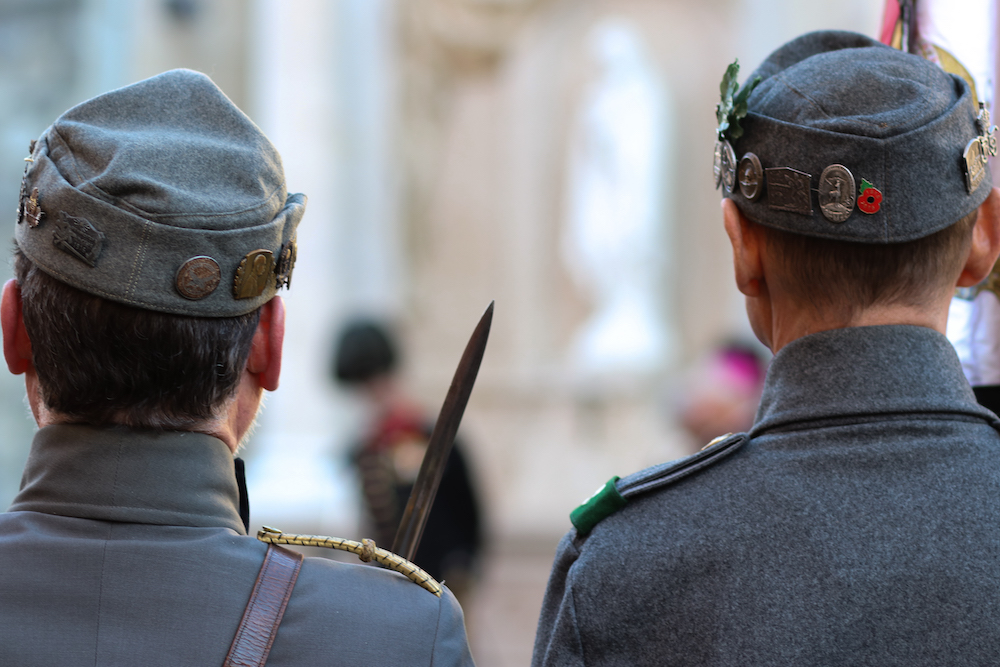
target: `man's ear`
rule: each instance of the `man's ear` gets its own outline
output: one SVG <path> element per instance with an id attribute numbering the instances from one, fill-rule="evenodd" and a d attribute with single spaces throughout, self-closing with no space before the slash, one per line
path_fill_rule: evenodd
<path id="1" fill-rule="evenodd" d="M 19 375 L 25 373 L 32 365 L 32 353 L 31 342 L 24 326 L 20 288 L 15 279 L 10 279 L 5 283 L 0 301 L 0 328 L 2 332 L 4 356 L 9 370 L 12 374 Z"/>
<path id="2" fill-rule="evenodd" d="M 253 337 L 250 354 L 247 363 L 247 370 L 258 378 L 258 383 L 264 390 L 273 391 L 278 388 L 281 367 L 283 343 L 285 328 L 285 310 L 281 296 L 276 296 L 262 306 L 260 321 Z"/>
<path id="3" fill-rule="evenodd" d="M 976 222 L 973 228 L 972 241 L 968 257 L 956 285 L 963 288 L 975 285 L 981 282 L 988 276 L 1000 255 L 1000 190 L 993 188 L 987 198 L 979 208 Z"/>
<path id="4" fill-rule="evenodd" d="M 737 286 L 741 293 L 749 297 L 759 297 L 764 276 L 762 258 L 762 240 L 759 234 L 742 214 L 734 202 L 728 198 L 723 198 L 722 203 L 724 226 L 732 246 L 735 277 Z"/>

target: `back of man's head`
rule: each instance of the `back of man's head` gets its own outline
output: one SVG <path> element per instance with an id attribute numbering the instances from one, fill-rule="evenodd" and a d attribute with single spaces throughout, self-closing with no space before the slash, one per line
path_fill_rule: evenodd
<path id="1" fill-rule="evenodd" d="M 63 114 L 33 145 L 23 182 L 16 231 L 16 276 L 20 286 L 25 329 L 32 344 L 32 360 L 46 407 L 72 421 L 95 424 L 122 423 L 135 426 L 182 428 L 211 417 L 237 389 L 263 305 L 289 283 L 296 253 L 295 232 L 304 210 L 305 196 L 287 193 L 279 154 L 258 128 L 205 75 L 177 69 L 89 100 Z"/>
<path id="2" fill-rule="evenodd" d="M 744 217 L 759 228 L 778 278 L 802 306 L 854 311 L 876 305 L 899 304 L 919 307 L 928 296 L 953 287 L 969 245 L 977 209 L 991 192 L 991 177 L 985 162 L 988 146 L 988 118 L 982 119 L 967 83 L 923 59 L 891 48 L 856 33 L 820 32 L 805 35 L 776 50 L 746 81 L 751 91 L 742 110 L 738 93 L 734 106 L 720 109 L 720 139 L 716 147 L 716 179 Z"/>
<path id="3" fill-rule="evenodd" d="M 358 319 L 350 322 L 343 328 L 336 340 L 330 373 L 337 381 L 350 386 L 362 385 L 376 378 L 391 374 L 396 370 L 398 353 L 396 344 L 388 326 L 375 320 L 365 319 Z"/>

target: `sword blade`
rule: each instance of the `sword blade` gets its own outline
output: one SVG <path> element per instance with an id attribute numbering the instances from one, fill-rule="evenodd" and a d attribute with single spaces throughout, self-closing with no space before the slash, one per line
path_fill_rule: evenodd
<path id="1" fill-rule="evenodd" d="M 491 302 L 476 327 L 465 349 L 453 378 L 432 433 L 420 468 L 394 539 L 392 551 L 408 560 L 412 560 L 421 539 L 425 524 L 432 507 L 456 434 L 474 385 L 487 344 L 495 302 Z"/>

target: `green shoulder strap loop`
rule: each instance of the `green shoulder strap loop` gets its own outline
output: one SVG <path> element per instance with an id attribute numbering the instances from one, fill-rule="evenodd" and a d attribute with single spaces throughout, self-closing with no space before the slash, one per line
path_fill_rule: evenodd
<path id="1" fill-rule="evenodd" d="M 572 512 L 570 516 L 571 521 L 577 530 L 578 534 L 586 534 L 600 521 L 624 507 L 627 501 L 616 488 L 616 483 L 620 478 L 615 476 L 599 489 L 589 498 Z"/>

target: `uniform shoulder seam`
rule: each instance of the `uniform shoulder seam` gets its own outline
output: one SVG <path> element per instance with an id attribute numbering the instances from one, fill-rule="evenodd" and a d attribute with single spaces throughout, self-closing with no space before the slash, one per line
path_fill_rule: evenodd
<path id="1" fill-rule="evenodd" d="M 748 439 L 747 433 L 729 434 L 715 439 L 698 452 L 688 457 L 651 467 L 624 478 L 613 477 L 571 513 L 570 517 L 578 536 L 585 536 L 602 520 L 625 507 L 631 498 L 667 486 L 718 462 L 738 450 Z"/>
<path id="2" fill-rule="evenodd" d="M 739 450 L 750 439 L 746 433 L 728 434 L 712 441 L 697 453 L 681 459 L 649 468 L 619 480 L 616 485 L 619 492 L 626 500 L 675 483 L 681 479 L 713 465 Z"/>

